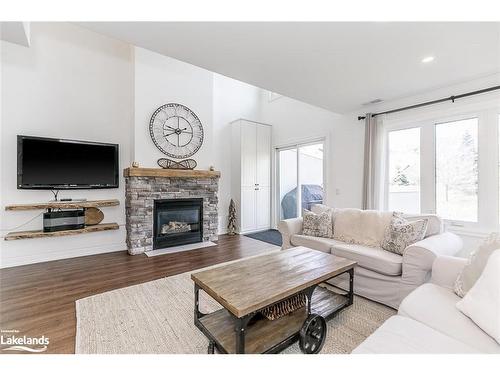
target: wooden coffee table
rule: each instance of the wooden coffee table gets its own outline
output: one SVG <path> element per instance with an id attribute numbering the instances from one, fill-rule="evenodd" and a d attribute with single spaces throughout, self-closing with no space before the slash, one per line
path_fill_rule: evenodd
<path id="1" fill-rule="evenodd" d="M 353 302 L 353 287 L 354 267 L 356 262 L 304 247 L 297 247 L 290 249 L 238 261 L 192 274 L 195 298 L 194 323 L 209 340 L 208 353 L 214 353 L 214 349 L 221 353 L 277 353 L 300 339 L 302 352 L 315 353 L 321 350 L 326 332 L 326 321 Z M 303 292 L 307 297 L 306 305 L 276 320 L 269 320 L 260 316 L 258 311 L 294 296 Z M 344 273 L 349 273 L 350 286 L 348 291 L 338 293 L 317 285 Z M 199 294 L 200 288 L 224 307 L 212 313 L 206 314 L 199 311 Z"/>

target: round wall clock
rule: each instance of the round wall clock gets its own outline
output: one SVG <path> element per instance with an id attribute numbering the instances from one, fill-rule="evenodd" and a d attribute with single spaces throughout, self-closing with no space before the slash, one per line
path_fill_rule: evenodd
<path id="1" fill-rule="evenodd" d="M 190 157 L 198 151 L 202 145 L 204 136 L 203 127 L 200 120 L 192 110 L 183 105 L 175 103 L 169 103 L 161 106 L 152 115 L 149 126 L 150 135 L 154 143 L 159 150 L 170 157 L 181 159 Z"/>

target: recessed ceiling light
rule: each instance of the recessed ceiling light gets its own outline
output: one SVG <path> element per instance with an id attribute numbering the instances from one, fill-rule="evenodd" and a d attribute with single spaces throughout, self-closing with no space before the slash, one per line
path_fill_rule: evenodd
<path id="1" fill-rule="evenodd" d="M 432 56 L 428 56 L 422 59 L 422 63 L 428 63 L 433 61 L 434 59 L 434 57 Z"/>

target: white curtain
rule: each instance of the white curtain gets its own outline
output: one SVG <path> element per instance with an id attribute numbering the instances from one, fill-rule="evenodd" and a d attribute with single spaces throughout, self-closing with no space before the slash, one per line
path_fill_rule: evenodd
<path id="1" fill-rule="evenodd" d="M 371 113 L 367 113 L 365 120 L 365 135 L 364 158 L 363 198 L 363 209 L 385 210 L 385 172 L 386 156 L 385 133 L 383 127 L 383 119 L 379 116 L 374 117 Z"/>

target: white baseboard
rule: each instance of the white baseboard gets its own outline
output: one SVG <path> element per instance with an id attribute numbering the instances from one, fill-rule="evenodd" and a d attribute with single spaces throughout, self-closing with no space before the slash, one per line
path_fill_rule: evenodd
<path id="1" fill-rule="evenodd" d="M 90 247 L 66 249 L 40 253 L 35 256 L 31 254 L 27 256 L 6 256 L 5 253 L 0 254 L 0 269 L 4 268 L 20 266 L 30 264 L 70 258 L 106 253 L 120 251 L 126 251 L 127 247 L 125 243 L 115 243 L 113 244 L 108 244 Z"/>

